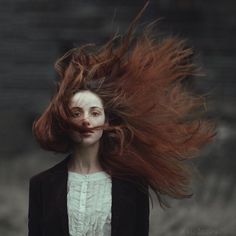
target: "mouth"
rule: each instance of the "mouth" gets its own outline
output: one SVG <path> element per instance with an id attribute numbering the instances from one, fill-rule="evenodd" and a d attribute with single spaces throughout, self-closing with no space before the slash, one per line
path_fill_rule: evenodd
<path id="1" fill-rule="evenodd" d="M 93 133 L 95 133 L 93 131 L 85 129 L 84 129 L 80 131 L 80 134 L 83 136 L 89 136 Z"/>
<path id="2" fill-rule="evenodd" d="M 93 131 L 89 128 L 85 127 L 81 127 L 79 132 L 82 134 L 87 133 L 93 133 Z"/>

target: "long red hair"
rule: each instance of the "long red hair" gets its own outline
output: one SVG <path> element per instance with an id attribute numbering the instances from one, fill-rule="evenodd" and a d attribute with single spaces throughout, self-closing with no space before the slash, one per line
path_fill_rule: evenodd
<path id="1" fill-rule="evenodd" d="M 138 19 L 142 13 L 142 10 L 131 24 L 127 33 L 122 37 L 113 36 L 103 47 L 98 48 L 93 45 L 88 45 L 78 48 L 73 48 L 55 62 L 55 68 L 61 78 L 58 82 L 56 91 L 47 109 L 33 124 L 33 129 L 35 136 L 42 148 L 52 151 L 65 153 L 71 150 L 72 142 L 68 134 L 73 129 L 80 131 L 81 128 L 70 120 L 73 115 L 69 105 L 71 98 L 76 91 L 87 89 L 99 95 L 104 104 L 105 112 L 109 125 L 101 127 L 104 131 L 99 152 L 100 163 L 110 175 L 122 178 L 137 176 L 152 188 L 159 200 L 161 206 L 169 206 L 163 200 L 161 195 L 167 195 L 174 198 L 181 198 L 190 197 L 189 188 L 192 170 L 185 160 L 197 157 L 201 148 L 212 140 L 216 133 L 216 122 L 199 115 L 205 106 L 206 102 L 206 96 L 195 94 L 187 88 L 183 82 L 192 77 L 199 75 L 199 70 L 193 62 L 193 49 L 187 46 L 186 41 L 173 36 L 160 39 L 156 39 L 148 26 L 139 37 L 134 37 L 134 29 Z"/>

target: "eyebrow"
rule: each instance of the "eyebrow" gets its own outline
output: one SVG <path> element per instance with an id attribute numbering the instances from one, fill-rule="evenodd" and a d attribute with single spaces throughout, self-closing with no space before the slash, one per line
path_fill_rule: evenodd
<path id="1" fill-rule="evenodd" d="M 95 106 L 94 106 L 90 108 L 92 108 L 92 109 L 96 108 L 103 109 L 103 108 Z"/>
<path id="2" fill-rule="evenodd" d="M 94 108 L 102 109 L 103 109 L 103 108 L 95 106 L 89 108 L 92 109 L 96 109 Z M 74 108 L 83 109 L 81 107 L 75 106 L 76 107 L 71 107 Z"/>

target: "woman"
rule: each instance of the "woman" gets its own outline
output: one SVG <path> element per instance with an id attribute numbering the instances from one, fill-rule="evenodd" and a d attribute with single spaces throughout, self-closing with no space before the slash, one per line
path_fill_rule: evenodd
<path id="1" fill-rule="evenodd" d="M 189 192 L 188 186 L 191 179 L 191 168 L 183 160 L 193 158 L 203 146 L 212 140 L 216 133 L 214 122 L 199 117 L 195 112 L 205 105 L 204 97 L 191 94 L 182 81 L 197 73 L 197 69 L 192 62 L 193 51 L 187 47 L 184 41 L 177 38 L 171 37 L 158 41 L 153 38 L 148 28 L 143 35 L 135 39 L 133 35 L 135 24 L 145 8 L 145 6 L 131 24 L 127 33 L 121 38 L 115 36 L 104 46 L 98 49 L 94 46 L 88 45 L 70 50 L 56 62 L 55 67 L 61 78 L 58 83 L 57 90 L 48 107 L 41 117 L 34 123 L 33 130 L 36 138 L 43 149 L 64 153 L 69 153 L 65 159 L 53 167 L 30 178 L 29 203 L 29 236 L 76 235 L 101 235 L 144 236 L 149 234 L 149 186 L 154 191 L 162 207 L 169 205 L 163 201 L 161 195 L 167 195 L 174 198 L 183 198 L 193 196 Z"/>

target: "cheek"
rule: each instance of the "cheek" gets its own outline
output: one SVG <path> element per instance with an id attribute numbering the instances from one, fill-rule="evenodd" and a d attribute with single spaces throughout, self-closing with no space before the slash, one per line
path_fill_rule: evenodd
<path id="1" fill-rule="evenodd" d="M 75 142 L 81 142 L 82 140 L 82 139 L 79 133 L 74 131 L 71 131 L 69 135 L 71 139 Z"/>
<path id="2" fill-rule="evenodd" d="M 93 138 L 97 140 L 101 138 L 103 133 L 103 130 L 98 130 L 94 132 L 93 137 Z"/>
<path id="3" fill-rule="evenodd" d="M 105 123 L 105 118 L 106 117 L 102 116 L 98 118 L 95 118 L 91 119 L 91 122 L 93 126 L 97 126 L 102 125 Z"/>

